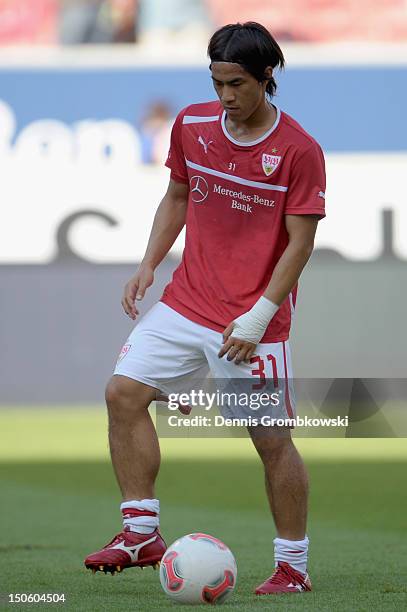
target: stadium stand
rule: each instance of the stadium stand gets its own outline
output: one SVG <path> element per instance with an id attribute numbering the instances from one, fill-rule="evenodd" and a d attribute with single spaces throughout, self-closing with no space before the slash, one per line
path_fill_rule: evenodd
<path id="1" fill-rule="evenodd" d="M 373 3 L 369 0 L 286 0 L 282 2 L 258 0 L 207 0 L 207 4 L 214 22 L 220 24 L 229 22 L 233 14 L 233 21 L 259 21 L 270 27 L 279 39 L 314 42 L 357 40 L 384 41 L 402 41 L 407 39 L 407 3 L 403 0 L 377 0 Z"/>
<path id="2" fill-rule="evenodd" d="M 59 5 L 57 0 L 0 0 L 0 45 L 35 44 L 53 44 L 58 41 L 57 32 Z"/>
<path id="3" fill-rule="evenodd" d="M 259 21 L 269 27 L 279 40 L 298 42 L 339 42 L 344 41 L 401 42 L 407 40 L 407 4 L 405 0 L 377 0 L 373 3 L 369 0 L 286 0 L 282 2 L 258 0 L 162 0 L 0 0 L 0 45 L 19 44 L 63 44 L 128 43 L 148 41 L 150 45 L 159 37 L 169 36 L 168 42 L 174 42 L 174 36 L 185 38 L 189 33 L 192 39 L 201 31 L 205 36 L 210 29 L 232 21 Z"/>

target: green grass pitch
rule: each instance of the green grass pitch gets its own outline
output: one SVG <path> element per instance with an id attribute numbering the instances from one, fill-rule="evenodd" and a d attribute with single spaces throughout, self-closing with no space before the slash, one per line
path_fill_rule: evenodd
<path id="1" fill-rule="evenodd" d="M 310 471 L 311 487 L 309 535 L 311 540 L 309 569 L 314 588 L 313 593 L 265 597 L 256 597 L 251 593 L 254 587 L 271 573 L 274 530 L 265 498 L 261 465 L 247 440 L 173 440 L 162 440 L 163 460 L 157 490 L 161 503 L 161 527 L 168 544 L 187 532 L 204 531 L 223 539 L 235 554 L 238 565 L 238 586 L 233 596 L 224 604 L 224 608 L 246 611 L 265 609 L 285 611 L 399 611 L 407 608 L 406 555 L 406 492 L 407 452 L 405 440 L 316 439 L 297 441 Z M 189 606 L 178 606 L 167 599 L 160 587 L 158 573 L 151 570 L 127 570 L 121 575 L 92 574 L 81 565 L 85 555 L 97 549 L 120 530 L 119 497 L 107 453 L 104 411 L 96 409 L 0 410 L 0 427 L 3 440 L 0 451 L 1 506 L 0 575 L 0 609 L 56 609 L 96 611 L 197 609 Z M 8 593 L 65 593 L 66 604 L 7 604 Z"/>

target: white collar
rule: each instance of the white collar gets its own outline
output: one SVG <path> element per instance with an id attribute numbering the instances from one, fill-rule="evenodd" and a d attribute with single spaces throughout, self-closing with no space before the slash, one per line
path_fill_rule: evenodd
<path id="1" fill-rule="evenodd" d="M 260 143 L 270 136 L 274 132 L 278 126 L 280 121 L 281 116 L 281 112 L 279 108 L 274 104 L 277 114 L 276 120 L 271 128 L 258 138 L 256 140 L 248 142 L 242 142 L 237 140 L 231 136 L 227 130 L 226 125 L 226 118 L 227 114 L 225 110 L 223 111 L 221 119 L 221 124 L 223 132 L 228 139 L 235 144 L 239 146 L 246 147 L 256 145 Z"/>

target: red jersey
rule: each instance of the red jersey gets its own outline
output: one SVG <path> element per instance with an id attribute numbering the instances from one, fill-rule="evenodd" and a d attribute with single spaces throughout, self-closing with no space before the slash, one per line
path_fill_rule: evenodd
<path id="1" fill-rule="evenodd" d="M 186 238 L 182 261 L 163 293 L 162 301 L 176 311 L 192 321 L 217 331 L 221 332 L 237 317 L 250 309 L 265 291 L 278 261 L 288 244 L 288 236 L 284 219 L 285 214 L 299 215 L 314 214 L 325 217 L 325 173 L 323 153 L 317 142 L 291 117 L 277 109 L 277 118 L 272 128 L 253 142 L 239 142 L 228 133 L 225 124 L 226 115 L 219 101 L 190 105 L 178 114 L 172 130 L 170 150 L 166 164 L 171 170 L 171 177 L 176 181 L 188 183 L 190 187 L 186 218 Z M 262 338 L 262 342 L 275 342 L 287 340 L 296 299 L 296 287 L 281 305 Z"/>

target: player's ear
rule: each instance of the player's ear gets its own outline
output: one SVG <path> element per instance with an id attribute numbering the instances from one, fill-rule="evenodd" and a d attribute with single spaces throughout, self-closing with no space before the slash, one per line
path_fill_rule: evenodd
<path id="1" fill-rule="evenodd" d="M 264 71 L 264 76 L 265 80 L 268 80 L 272 78 L 273 76 L 273 67 L 271 66 L 267 66 Z"/>

